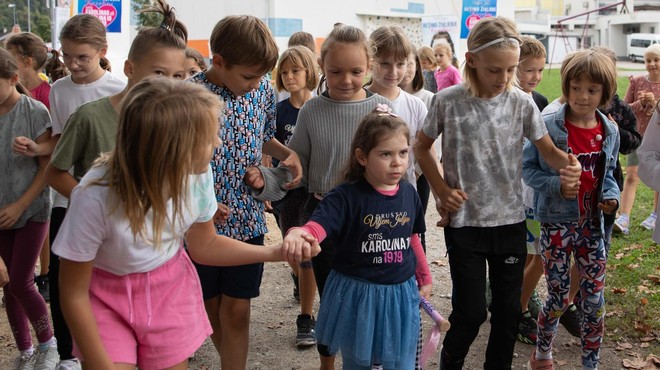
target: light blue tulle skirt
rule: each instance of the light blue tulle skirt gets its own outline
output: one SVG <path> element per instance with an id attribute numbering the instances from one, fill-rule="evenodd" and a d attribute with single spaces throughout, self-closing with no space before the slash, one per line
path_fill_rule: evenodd
<path id="1" fill-rule="evenodd" d="M 342 356 L 361 366 L 369 366 L 373 364 L 382 364 L 384 368 L 403 369 L 414 369 L 416 348 L 419 332 L 420 313 L 419 308 L 419 293 L 414 275 L 404 283 L 389 285 L 376 284 L 350 277 L 332 270 L 326 282 L 316 324 L 316 333 L 318 342 L 329 347 L 330 354 L 341 351 Z"/>

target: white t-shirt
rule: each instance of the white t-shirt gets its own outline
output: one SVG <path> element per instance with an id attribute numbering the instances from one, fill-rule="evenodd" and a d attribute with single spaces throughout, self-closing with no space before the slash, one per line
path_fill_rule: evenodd
<path id="1" fill-rule="evenodd" d="M 408 126 L 410 133 L 409 165 L 407 169 L 407 177 L 409 182 L 416 188 L 415 166 L 416 162 L 412 148 L 414 146 L 417 132 L 422 129 L 428 110 L 422 100 L 400 89 L 399 96 L 391 102 L 393 112 L 397 114 Z"/>
<path id="2" fill-rule="evenodd" d="M 433 97 L 434 97 L 434 93 L 431 92 L 425 89 L 420 89 L 412 95 L 422 100 L 425 105 L 428 109 L 430 109 Z"/>
<path id="3" fill-rule="evenodd" d="M 61 135 L 69 117 L 77 108 L 85 103 L 104 97 L 116 94 L 123 90 L 126 84 L 106 71 L 102 77 L 92 83 L 86 84 L 78 84 L 72 81 L 70 75 L 56 81 L 52 86 L 49 95 L 50 109 L 52 124 L 52 136 Z M 53 190 L 51 193 L 53 203 L 53 207 L 67 208 L 68 199 Z"/>
<path id="4" fill-rule="evenodd" d="M 450 226 L 455 228 L 464 226 L 487 227 L 501 226 L 522 222 L 525 218 L 522 200 L 522 159 L 523 137 L 533 142 L 538 140 L 547 134 L 547 129 L 535 104 L 530 96 L 516 88 L 504 92 L 491 99 L 478 98 L 470 94 L 463 85 L 457 85 L 445 89 L 437 93 L 422 130 L 430 138 L 437 138 L 439 134 L 443 134 L 442 144 L 445 179 L 451 189 L 461 189 L 466 192 L 469 198 L 458 211 L 451 214 Z"/>
<path id="5" fill-rule="evenodd" d="M 151 227 L 151 210 L 147 215 L 145 239 L 139 236 L 134 237 L 121 207 L 113 208 L 112 194 L 107 186 L 90 184 L 95 180 L 103 177 L 107 171 L 106 167 L 93 167 L 73 190 L 69 209 L 52 248 L 54 253 L 69 260 L 80 262 L 94 261 L 94 267 L 119 275 L 150 271 L 162 265 L 175 255 L 182 246 L 184 234 L 193 223 L 210 221 L 217 209 L 214 192 L 212 171 L 210 166 L 205 174 L 189 175 L 188 194 L 184 202 L 185 208 L 174 226 L 166 224 L 161 234 L 161 244 L 158 249 L 147 240 L 153 240 L 153 231 Z M 171 200 L 168 205 L 171 219 L 172 205 Z"/>

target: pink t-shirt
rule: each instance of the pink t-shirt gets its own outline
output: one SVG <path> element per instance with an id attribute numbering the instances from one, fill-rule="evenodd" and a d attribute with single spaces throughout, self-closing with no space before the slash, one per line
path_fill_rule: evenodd
<path id="1" fill-rule="evenodd" d="M 624 101 L 630 105 L 637 119 L 637 131 L 642 135 L 643 135 L 649 123 L 655 107 L 654 105 L 644 105 L 639 100 L 641 92 L 653 92 L 656 101 L 660 99 L 660 83 L 651 82 L 648 78 L 648 74 L 643 76 L 630 77 L 630 84 L 625 96 Z"/>
<path id="2" fill-rule="evenodd" d="M 453 65 L 449 65 L 446 69 L 442 70 L 439 67 L 434 73 L 435 78 L 437 86 L 437 91 L 440 91 L 444 89 L 461 83 L 462 79 L 458 70 Z"/>
<path id="3" fill-rule="evenodd" d="M 39 101 L 45 105 L 49 110 L 50 108 L 49 95 L 51 87 L 49 83 L 44 81 L 35 88 L 30 90 L 30 94 L 31 94 L 33 98 Z"/>

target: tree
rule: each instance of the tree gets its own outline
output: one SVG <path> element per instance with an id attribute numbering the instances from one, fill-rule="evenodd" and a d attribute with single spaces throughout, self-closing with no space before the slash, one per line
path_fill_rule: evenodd
<path id="1" fill-rule="evenodd" d="M 163 17 L 162 15 L 154 12 L 140 13 L 140 10 L 148 7 L 153 5 L 152 0 L 132 0 L 131 3 L 132 10 L 136 13 L 137 25 L 137 29 L 144 27 L 158 27 L 162 23 Z"/>

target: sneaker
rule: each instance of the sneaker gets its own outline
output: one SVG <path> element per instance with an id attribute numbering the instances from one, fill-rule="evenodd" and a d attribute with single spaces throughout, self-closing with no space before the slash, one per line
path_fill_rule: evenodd
<path id="1" fill-rule="evenodd" d="M 37 286 L 39 292 L 47 303 L 50 299 L 49 296 L 49 280 L 48 275 L 38 275 L 40 276 L 35 276 L 35 282 Z"/>
<path id="2" fill-rule="evenodd" d="M 295 300 L 299 302 L 300 302 L 299 286 L 298 277 L 292 270 L 290 273 L 290 275 L 294 284 L 293 295 Z"/>
<path id="3" fill-rule="evenodd" d="M 559 321 L 571 335 L 575 337 L 580 338 L 581 334 L 582 320 L 582 316 L 579 310 L 575 304 L 570 304 L 568 308 L 562 315 Z"/>
<path id="4" fill-rule="evenodd" d="M 628 216 L 622 214 L 616 219 L 613 226 L 613 230 L 619 232 L 623 233 L 624 235 L 628 235 L 630 231 L 629 228 L 629 220 Z"/>
<path id="5" fill-rule="evenodd" d="M 531 316 L 529 310 L 528 312 L 523 313 L 520 321 L 517 336 L 518 341 L 527 344 L 536 344 L 537 338 L 537 323 L 535 319 Z"/>
<path id="6" fill-rule="evenodd" d="M 59 359 L 59 355 L 57 349 L 57 347 L 53 345 L 54 346 L 48 346 L 46 350 L 42 350 L 38 348 L 35 352 L 35 357 L 34 370 L 53 370 L 58 365 Z"/>
<path id="7" fill-rule="evenodd" d="M 653 212 L 639 225 L 646 229 L 653 231 L 655 228 L 657 217 L 656 213 L 654 212 Z"/>
<path id="8" fill-rule="evenodd" d="M 15 360 L 12 369 L 15 370 L 30 370 L 34 369 L 35 361 L 35 356 L 34 354 L 30 356 L 23 355 L 19 355 Z"/>
<path id="9" fill-rule="evenodd" d="M 296 345 L 298 348 L 312 346 L 317 344 L 315 336 L 315 319 L 309 315 L 299 315 L 296 322 L 297 328 Z"/>
<path id="10" fill-rule="evenodd" d="M 536 359 L 536 348 L 532 353 L 531 357 L 527 364 L 527 369 L 530 370 L 554 370 L 553 360 L 551 359 L 539 360 Z"/>
<path id="11" fill-rule="evenodd" d="M 81 365 L 77 358 L 71 358 L 73 359 L 64 360 L 60 361 L 55 369 L 56 370 L 82 370 Z"/>
<path id="12" fill-rule="evenodd" d="M 543 302 L 539 296 L 537 291 L 535 290 L 534 290 L 528 301 L 528 309 L 532 318 L 537 319 L 540 311 L 543 305 Z"/>

